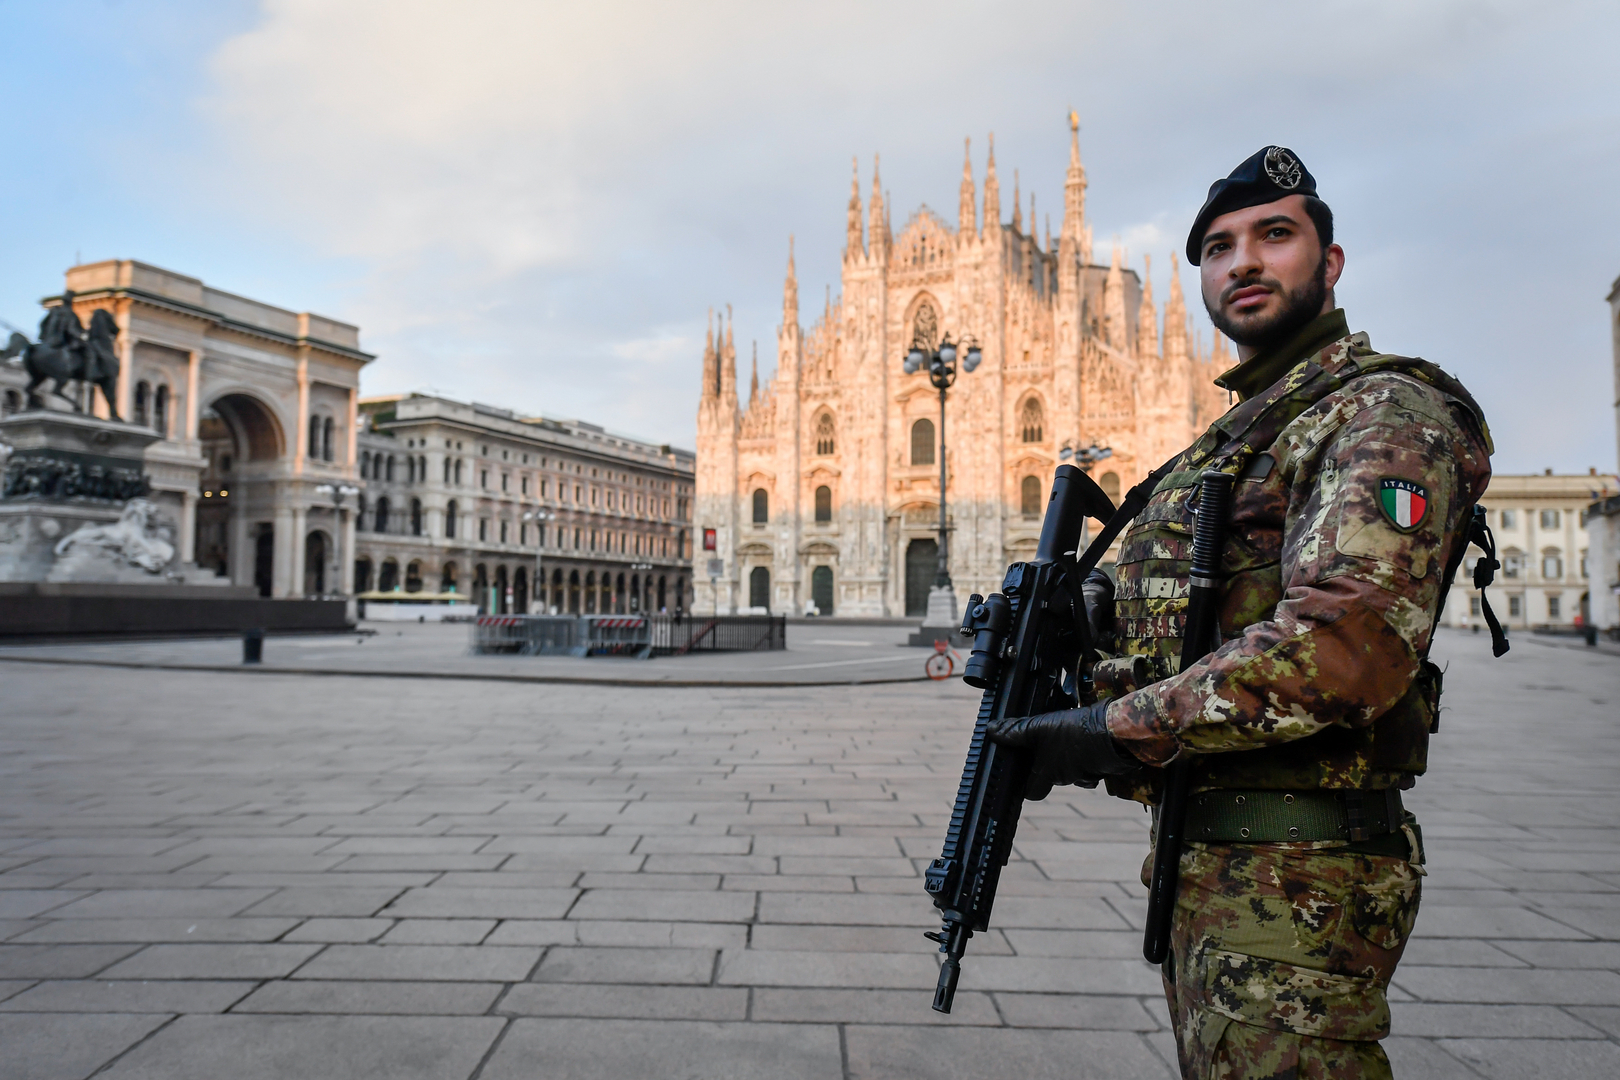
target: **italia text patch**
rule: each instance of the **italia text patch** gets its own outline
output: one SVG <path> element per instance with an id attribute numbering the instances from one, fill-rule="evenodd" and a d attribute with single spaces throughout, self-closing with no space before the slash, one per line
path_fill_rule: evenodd
<path id="1" fill-rule="evenodd" d="M 1425 519 L 1428 508 L 1428 492 L 1424 486 L 1405 479 L 1386 477 L 1381 479 L 1379 495 L 1380 505 L 1387 518 L 1402 532 L 1411 532 L 1418 528 Z"/>

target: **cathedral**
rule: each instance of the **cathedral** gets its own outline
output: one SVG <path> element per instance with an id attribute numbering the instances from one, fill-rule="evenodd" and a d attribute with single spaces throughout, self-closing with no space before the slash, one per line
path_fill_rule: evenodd
<path id="1" fill-rule="evenodd" d="M 1038 238 L 1033 194 L 1026 223 L 1016 177 L 1009 222 L 1004 219 L 992 139 L 980 203 L 970 153 L 964 162 L 956 227 L 923 205 L 895 236 L 875 164 L 869 201 L 862 207 L 858 170 L 851 189 L 840 291 L 808 329 L 801 327 L 797 282 L 790 243 L 775 375 L 762 387 L 755 367 L 745 402 L 739 398 L 733 326 L 711 327 L 703 358 L 697 441 L 693 610 L 860 616 L 922 615 L 936 570 L 943 451 L 949 566 L 958 597 L 998 588 L 1008 562 L 1033 556 L 1055 466 L 1094 446 L 1111 450 L 1091 471 L 1114 500 L 1226 411 L 1229 397 L 1211 381 L 1234 361 L 1218 333 L 1208 353 L 1197 347 L 1171 253 L 1170 291 L 1161 316 L 1150 287 L 1114 248 L 1107 266 L 1094 262 L 1076 117 L 1070 115 L 1071 141 L 1059 238 Z M 947 337 L 980 345 L 983 361 L 974 372 L 960 371 L 942 413 L 926 370 L 907 375 L 901 364 L 914 342 L 931 349 Z"/>

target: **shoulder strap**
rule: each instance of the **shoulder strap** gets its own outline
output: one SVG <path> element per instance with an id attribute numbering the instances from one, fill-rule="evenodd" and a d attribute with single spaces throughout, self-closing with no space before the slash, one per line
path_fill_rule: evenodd
<path id="1" fill-rule="evenodd" d="M 1096 567 L 1116 537 L 1141 511 L 1160 482 L 1182 458 L 1184 451 L 1171 458 L 1130 489 L 1115 511 L 1077 561 L 1076 580 L 1084 581 L 1087 574 Z"/>
<path id="2" fill-rule="evenodd" d="M 1510 645 L 1499 621 L 1491 607 L 1485 590 L 1494 580 L 1494 572 L 1501 567 L 1496 557 L 1494 536 L 1488 524 L 1486 508 L 1477 503 L 1465 510 L 1466 522 L 1460 540 L 1448 561 L 1441 585 L 1441 591 L 1429 638 L 1429 646 L 1425 649 L 1423 659 L 1427 659 L 1452 584 L 1470 543 L 1478 545 L 1486 555 L 1477 561 L 1473 570 L 1473 584 L 1480 592 L 1481 610 L 1491 633 L 1493 656 L 1500 657 L 1509 651 Z"/>

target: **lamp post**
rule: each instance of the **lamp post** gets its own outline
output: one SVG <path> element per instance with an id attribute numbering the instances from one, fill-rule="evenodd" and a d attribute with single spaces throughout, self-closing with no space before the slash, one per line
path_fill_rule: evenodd
<path id="1" fill-rule="evenodd" d="M 952 341 L 948 331 L 936 350 L 921 334 L 916 335 L 903 364 L 905 374 L 913 374 L 926 366 L 931 384 L 937 389 L 940 409 L 939 434 L 939 487 L 938 564 L 935 582 L 931 591 L 923 626 L 947 625 L 954 626 L 957 620 L 955 597 L 948 566 L 947 473 L 945 427 L 947 390 L 955 383 L 959 348 L 963 350 L 961 369 L 971 374 L 982 360 L 982 352 L 976 340 L 965 336 L 960 346 Z"/>
<path id="2" fill-rule="evenodd" d="M 345 567 L 343 548 L 344 519 L 342 509 L 345 498 L 360 493 L 360 488 L 346 484 L 338 484 L 322 483 L 315 486 L 314 491 L 318 494 L 331 495 L 333 502 L 334 514 L 337 524 L 334 545 L 336 549 L 339 592 L 341 592 L 342 577 Z"/>
<path id="3" fill-rule="evenodd" d="M 543 522 L 555 519 L 556 515 L 542 508 L 537 508 L 522 514 L 522 521 L 533 521 L 537 523 L 536 547 L 534 573 L 535 579 L 531 592 L 535 595 L 542 597 L 540 614 L 549 613 L 549 587 L 545 584 L 541 559 L 543 546 L 544 530 Z"/>

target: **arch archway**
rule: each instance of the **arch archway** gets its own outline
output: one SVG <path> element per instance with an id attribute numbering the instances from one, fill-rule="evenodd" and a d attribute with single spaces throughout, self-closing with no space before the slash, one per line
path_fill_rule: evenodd
<path id="1" fill-rule="evenodd" d="M 312 530 L 305 537 L 304 596 L 311 597 L 323 595 L 327 592 L 328 579 L 327 565 L 332 549 L 331 541 L 325 532 L 320 530 Z"/>
<path id="2" fill-rule="evenodd" d="M 272 406 L 245 391 L 222 393 L 199 413 L 197 435 L 204 466 L 198 480 L 192 541 L 196 559 L 242 585 L 253 584 L 264 596 L 294 594 L 307 585 L 308 561 L 305 582 L 289 580 L 294 559 L 276 557 L 276 545 L 306 544 L 305 538 L 292 532 L 276 538 L 268 508 L 274 501 L 269 474 L 286 447 L 281 425 Z"/>

